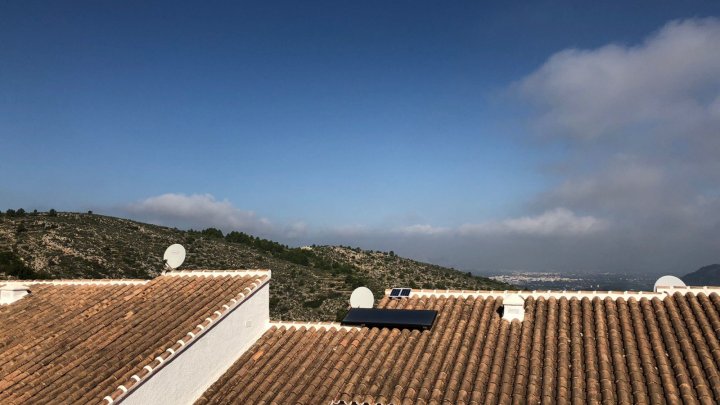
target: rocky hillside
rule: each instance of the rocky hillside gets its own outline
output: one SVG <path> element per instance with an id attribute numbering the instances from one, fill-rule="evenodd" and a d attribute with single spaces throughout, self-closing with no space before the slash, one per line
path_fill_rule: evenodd
<path id="1" fill-rule="evenodd" d="M 365 251 L 358 248 L 327 246 L 293 248 L 238 232 L 225 234 L 213 228 L 200 231 L 185 231 L 96 214 L 52 213 L 24 213 L 0 216 L 0 278 L 40 279 L 45 278 L 153 278 L 162 270 L 162 253 L 171 243 L 181 243 L 187 248 L 187 259 L 181 269 L 226 269 L 267 268 L 273 271 L 271 290 L 271 314 L 274 319 L 295 320 L 334 320 L 343 314 L 351 291 L 361 285 L 369 286 L 378 297 L 386 287 L 403 286 L 418 288 L 487 289 L 509 289 L 509 285 L 450 269 L 399 257 L 392 253 Z"/>

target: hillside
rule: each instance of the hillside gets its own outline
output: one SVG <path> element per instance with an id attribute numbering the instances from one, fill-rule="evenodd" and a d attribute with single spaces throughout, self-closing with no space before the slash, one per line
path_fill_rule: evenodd
<path id="1" fill-rule="evenodd" d="M 720 285 L 720 264 L 714 264 L 705 266 L 697 270 L 682 277 L 682 279 L 687 285 L 704 286 L 716 286 Z"/>
<path id="2" fill-rule="evenodd" d="M 185 231 L 96 214 L 60 213 L 0 215 L 0 278 L 40 279 L 45 278 L 152 278 L 162 271 L 162 253 L 171 243 L 182 243 L 189 253 L 182 269 L 226 269 L 267 268 L 272 270 L 271 316 L 275 319 L 294 320 L 333 320 L 343 314 L 351 291 L 361 285 L 368 286 L 379 297 L 384 288 L 396 286 L 447 289 L 509 289 L 509 285 L 455 270 L 399 257 L 392 253 L 367 251 L 356 248 L 329 246 L 293 248 L 238 232 L 226 234 L 212 228 L 201 231 Z"/>

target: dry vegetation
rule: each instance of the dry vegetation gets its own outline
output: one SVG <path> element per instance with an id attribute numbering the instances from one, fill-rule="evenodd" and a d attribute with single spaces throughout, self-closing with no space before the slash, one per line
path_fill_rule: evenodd
<path id="1" fill-rule="evenodd" d="M 225 235 L 216 230 L 186 231 L 93 214 L 63 213 L 27 213 L 22 215 L 0 216 L 0 278 L 153 278 L 162 270 L 162 252 L 171 243 L 183 243 L 189 254 L 182 269 L 228 269 L 267 268 L 272 270 L 271 315 L 274 319 L 297 320 L 332 320 L 343 315 L 351 290 L 365 284 L 378 295 L 386 288 L 396 286 L 447 289 L 508 289 L 508 285 L 454 270 L 398 257 L 392 253 L 367 251 L 357 248 L 330 246 L 318 246 L 306 249 L 291 248 L 271 241 L 259 239 L 237 232 Z"/>

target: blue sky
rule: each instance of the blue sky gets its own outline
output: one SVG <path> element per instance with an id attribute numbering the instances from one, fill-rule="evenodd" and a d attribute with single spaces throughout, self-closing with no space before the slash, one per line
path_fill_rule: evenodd
<path id="1" fill-rule="evenodd" d="M 542 261 L 542 269 L 575 269 L 588 261 L 601 270 L 652 269 L 686 264 L 690 268 L 713 258 L 715 227 L 699 229 L 692 218 L 669 219 L 667 212 L 680 215 L 689 208 L 715 212 L 719 187 L 712 160 L 702 154 L 716 149 L 714 105 L 718 84 L 715 59 L 687 57 L 690 66 L 657 67 L 677 58 L 670 52 L 688 47 L 698 37 L 714 38 L 720 6 L 717 2 L 533 2 L 334 2 L 88 2 L 17 2 L 0 6 L 0 208 L 88 210 L 179 226 L 238 228 L 293 243 L 352 243 L 470 269 L 524 269 Z M 661 144 L 679 146 L 655 149 L 668 105 L 675 111 L 693 103 L 702 105 L 706 115 L 683 114 L 691 123 L 663 136 Z M 665 222 L 693 238 L 675 249 L 671 265 L 666 258 L 647 262 L 647 254 L 678 244 L 676 239 L 647 244 Z M 688 184 L 687 198 L 648 209 L 647 201 L 666 201 L 677 183 Z M 617 85 L 634 92 L 608 91 L 604 104 L 584 102 Z M 599 83 L 597 90 L 580 82 L 557 83 L 576 74 Z M 608 109 L 640 94 L 644 97 L 621 112 Z M 636 233 L 630 241 L 616 242 L 630 220 Z M 697 78 L 659 92 L 667 82 L 688 76 Z M 597 68 L 628 75 L 592 75 Z M 691 141 L 680 136 L 690 131 L 699 131 Z M 616 184 L 636 177 L 642 184 Z M 507 259 L 517 247 L 523 257 Z M 699 48 L 694 56 L 718 51 Z M 548 253 L 556 259 L 546 262 L 539 259 Z M 635 251 L 620 250 L 632 241 Z M 649 76 L 647 86 L 632 88 Z M 687 168 L 687 160 L 703 163 Z"/>

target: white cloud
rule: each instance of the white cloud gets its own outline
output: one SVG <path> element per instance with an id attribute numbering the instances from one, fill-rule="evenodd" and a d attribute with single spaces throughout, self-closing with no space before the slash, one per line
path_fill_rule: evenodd
<path id="1" fill-rule="evenodd" d="M 396 229 L 392 232 L 407 236 L 496 236 L 519 235 L 552 236 L 577 236 L 590 234 L 605 230 L 609 226 L 607 221 L 591 216 L 578 216 L 568 209 L 560 207 L 535 216 L 525 216 L 472 224 L 464 224 L 456 228 L 440 227 L 424 224 L 417 224 Z"/>
<path id="2" fill-rule="evenodd" d="M 441 227 L 436 227 L 431 225 L 425 224 L 416 224 L 414 225 L 406 226 L 396 229 L 395 232 L 401 234 L 409 236 L 413 236 L 417 235 L 426 236 L 442 235 L 447 234 L 451 232 L 451 228 Z"/>
<path id="3" fill-rule="evenodd" d="M 537 216 L 526 216 L 498 221 L 493 221 L 477 224 L 464 224 L 459 229 L 459 234 L 468 236 L 475 235 L 511 234 L 545 236 L 577 236 L 595 233 L 606 229 L 608 225 L 607 221 L 591 216 L 579 216 L 567 209 L 562 207 L 547 211 Z"/>
<path id="4" fill-rule="evenodd" d="M 452 227 L 436 226 L 428 224 L 417 224 L 388 229 L 358 227 L 360 228 L 335 228 L 328 233 L 340 237 L 383 237 L 404 236 L 410 239 L 427 237 L 442 238 L 466 237 L 471 236 L 503 237 L 515 235 L 530 235 L 546 237 L 587 235 L 606 230 L 608 226 L 608 221 L 592 216 L 579 216 L 567 209 L 562 207 L 547 211 L 539 215 L 497 220 L 474 224 L 465 224 L 458 227 Z"/>
<path id="5" fill-rule="evenodd" d="M 517 84 L 520 93 L 536 105 L 540 112 L 539 127 L 546 132 L 582 138 L 592 138 L 618 132 L 634 133 L 651 128 L 655 134 L 666 133 L 668 129 L 676 135 L 685 136 L 690 132 L 706 128 L 708 124 L 718 126 L 717 97 L 720 86 L 720 20 L 709 18 L 671 22 L 638 46 L 607 45 L 593 50 L 569 49 L 556 53 L 536 71 Z"/>
<path id="6" fill-rule="evenodd" d="M 253 211 L 245 211 L 237 208 L 227 200 L 218 201 L 211 194 L 190 194 L 192 195 L 168 193 L 148 198 L 128 205 L 126 209 L 132 216 L 159 224 L 173 226 L 184 226 L 201 228 L 210 227 L 217 227 L 224 230 L 238 230 L 260 232 L 266 232 L 272 230 L 272 224 L 265 218 L 258 217 Z"/>

